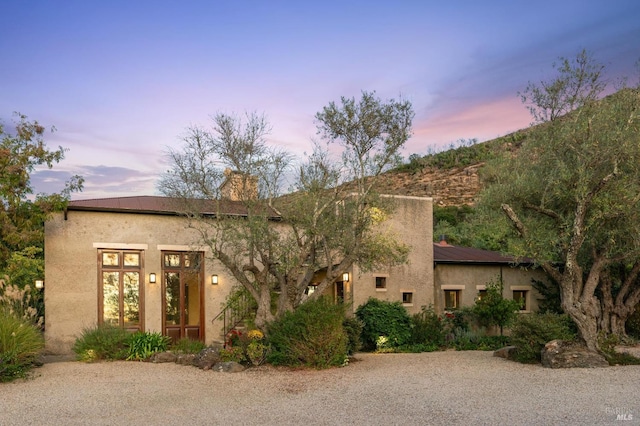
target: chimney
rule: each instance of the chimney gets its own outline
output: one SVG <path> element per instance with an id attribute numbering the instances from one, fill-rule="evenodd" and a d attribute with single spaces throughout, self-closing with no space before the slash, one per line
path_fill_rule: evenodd
<path id="1" fill-rule="evenodd" d="M 244 201 L 257 199 L 258 192 L 257 187 L 257 177 L 245 173 L 234 171 L 226 167 L 224 174 L 226 178 L 220 187 L 221 198 L 233 201 Z"/>
<path id="2" fill-rule="evenodd" d="M 440 235 L 440 239 L 439 244 L 441 246 L 447 246 L 448 244 L 446 240 L 446 236 L 444 235 Z"/>

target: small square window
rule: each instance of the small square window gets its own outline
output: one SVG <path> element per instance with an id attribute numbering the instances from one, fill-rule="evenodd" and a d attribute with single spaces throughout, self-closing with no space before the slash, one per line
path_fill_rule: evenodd
<path id="1" fill-rule="evenodd" d="M 402 303 L 405 304 L 412 304 L 413 302 L 413 293 L 411 292 L 403 292 L 402 295 Z"/>
<path id="2" fill-rule="evenodd" d="M 460 294 L 460 290 L 444 290 L 445 305 L 445 309 L 457 309 L 459 306 Z"/>
<path id="3" fill-rule="evenodd" d="M 478 291 L 477 300 L 479 301 L 483 299 L 487 294 L 487 290 L 480 290 Z"/>
<path id="4" fill-rule="evenodd" d="M 375 278 L 376 282 L 376 289 L 386 289 L 386 277 L 377 277 Z"/>
<path id="5" fill-rule="evenodd" d="M 528 311 L 527 300 L 527 295 L 528 291 L 524 290 L 514 290 L 513 293 L 513 300 L 518 301 L 520 304 L 520 310 L 524 311 Z"/>

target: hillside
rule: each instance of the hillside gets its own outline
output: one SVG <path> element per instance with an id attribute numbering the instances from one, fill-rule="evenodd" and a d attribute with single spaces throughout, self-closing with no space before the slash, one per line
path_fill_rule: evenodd
<path id="1" fill-rule="evenodd" d="M 464 146 L 419 158 L 414 158 L 410 163 L 381 175 L 377 187 L 380 193 L 414 196 L 429 196 L 434 198 L 434 204 L 438 206 L 459 206 L 475 204 L 477 195 L 482 187 L 481 181 L 478 172 L 487 160 L 516 151 L 526 136 L 528 129 L 524 129 L 502 137 L 474 145 Z"/>

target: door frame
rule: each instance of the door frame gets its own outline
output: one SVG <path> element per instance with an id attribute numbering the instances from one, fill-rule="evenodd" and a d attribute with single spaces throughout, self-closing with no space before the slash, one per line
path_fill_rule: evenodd
<path id="1" fill-rule="evenodd" d="M 179 273 L 180 279 L 180 299 L 179 303 L 180 319 L 181 324 L 179 325 L 180 335 L 180 339 L 188 337 L 187 329 L 195 327 L 184 324 L 185 303 L 184 284 L 184 276 L 186 273 L 195 272 L 199 278 L 199 309 L 198 340 L 204 342 L 205 340 L 205 312 L 204 289 L 205 285 L 204 274 L 204 261 L 205 257 L 203 252 L 169 250 L 161 252 L 161 283 L 161 290 L 162 294 L 161 301 L 161 307 L 162 313 L 161 317 L 162 335 L 168 336 L 168 327 L 166 323 L 166 272 L 175 272 Z M 190 254 L 197 254 L 200 259 L 200 263 L 197 268 L 193 268 L 185 267 L 184 263 L 185 257 Z M 165 259 L 165 255 L 180 255 L 180 266 L 176 267 L 166 266 Z"/>

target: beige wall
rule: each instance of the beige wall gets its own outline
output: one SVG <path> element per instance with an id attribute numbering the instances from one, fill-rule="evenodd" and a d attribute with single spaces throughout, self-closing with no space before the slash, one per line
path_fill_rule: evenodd
<path id="1" fill-rule="evenodd" d="M 353 281 L 351 285 L 354 309 L 363 304 L 371 297 L 387 301 L 402 301 L 402 292 L 413 292 L 413 303 L 404 305 L 410 314 L 419 312 L 422 307 L 433 303 L 433 281 L 434 283 L 432 228 L 433 230 L 432 198 L 420 197 L 395 196 L 396 208 L 390 220 L 381 224 L 390 228 L 399 238 L 403 242 L 411 248 L 407 264 L 379 271 L 363 272 L 356 267 L 352 270 Z M 376 276 L 385 277 L 387 286 L 385 290 L 376 290 Z"/>
<path id="2" fill-rule="evenodd" d="M 63 214 L 54 215 L 45 225 L 45 262 L 46 346 L 51 353 L 68 353 L 83 328 L 95 326 L 98 320 L 98 250 L 102 248 L 142 250 L 144 254 L 143 277 L 144 331 L 162 332 L 161 255 L 162 250 L 188 251 L 197 247 L 198 237 L 194 231 L 186 228 L 184 219 L 178 216 L 77 211 L 68 211 L 66 221 Z M 353 301 L 353 310 L 372 297 L 392 301 L 402 301 L 402 292 L 413 293 L 413 302 L 405 306 L 410 313 L 418 312 L 422 306 L 433 303 L 434 287 L 432 228 L 432 198 L 396 196 L 397 207 L 392 217 L 381 225 L 383 230 L 389 229 L 411 248 L 408 264 L 384 270 L 364 273 L 355 266 L 350 273 L 350 281 L 345 284 L 345 296 Z M 210 343 L 221 339 L 222 322 L 212 323 L 212 319 L 218 314 L 235 281 L 218 261 L 211 259 L 205 251 L 204 305 L 205 342 Z M 375 276 L 386 276 L 387 286 L 386 291 L 376 291 Z M 211 285 L 209 277 L 214 273 L 219 276 L 219 285 Z M 148 283 L 149 273 L 155 273 L 159 281 L 155 284 Z M 335 286 L 330 291 L 335 295 Z"/>
<path id="3" fill-rule="evenodd" d="M 527 311 L 535 311 L 538 307 L 538 300 L 541 296 L 531 285 L 531 278 L 541 281 L 547 281 L 546 275 L 539 269 L 532 270 L 506 265 L 502 266 L 486 265 L 461 265 L 439 264 L 435 267 L 434 274 L 436 286 L 435 305 L 436 310 L 440 312 L 444 311 L 444 289 L 460 290 L 460 306 L 470 306 L 474 304 L 479 291 L 492 281 L 496 283 L 501 275 L 504 286 L 503 294 L 504 298 L 512 298 L 513 290 L 527 290 Z"/>
<path id="4" fill-rule="evenodd" d="M 162 250 L 173 250 L 186 251 L 196 248 L 197 236 L 193 231 L 185 228 L 185 221 L 180 217 L 161 215 L 68 211 L 66 221 L 63 214 L 58 214 L 45 223 L 45 265 L 46 347 L 52 353 L 68 353 L 83 328 L 96 325 L 98 318 L 98 264 L 97 253 L 99 248 L 126 249 L 142 249 L 144 253 L 143 280 L 144 314 L 144 329 L 153 332 L 162 332 L 161 318 L 162 314 L 161 255 Z M 204 292 L 204 332 L 207 343 L 220 340 L 222 324 L 219 320 L 212 324 L 213 317 L 218 314 L 234 282 L 219 262 L 211 259 L 205 251 Z M 219 275 L 219 285 L 211 285 L 209 277 L 213 274 Z M 153 272 L 158 276 L 156 284 L 148 283 L 148 275 Z"/>

